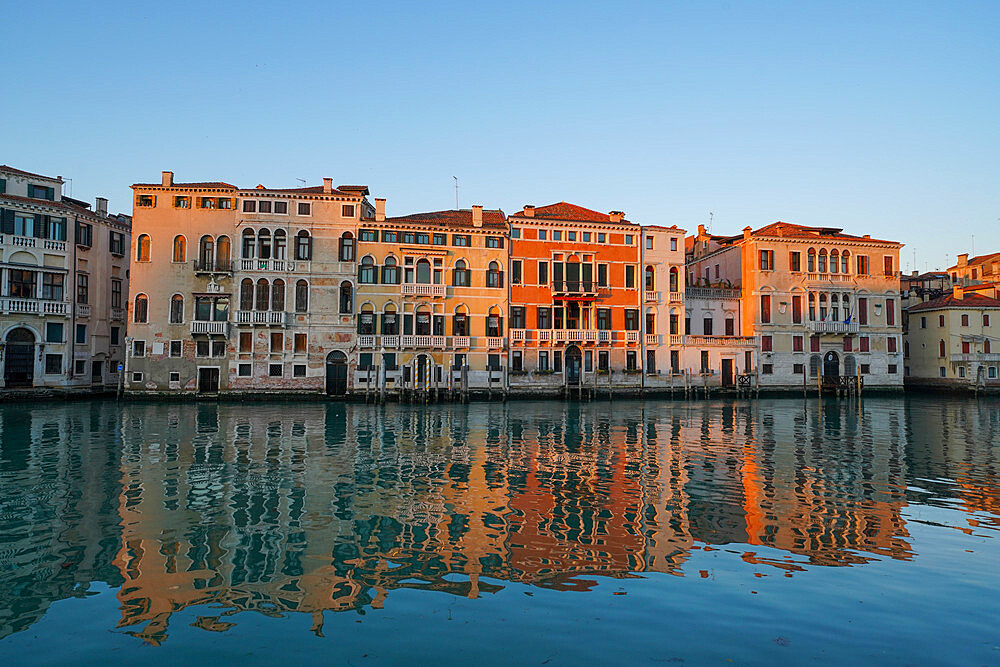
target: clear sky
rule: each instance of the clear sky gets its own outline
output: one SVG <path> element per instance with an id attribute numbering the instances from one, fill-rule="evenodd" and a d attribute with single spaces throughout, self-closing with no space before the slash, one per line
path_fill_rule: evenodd
<path id="1" fill-rule="evenodd" d="M 112 210 L 130 211 L 130 183 L 158 181 L 161 170 L 174 170 L 179 181 L 222 180 L 239 185 L 295 186 L 333 176 L 335 183 L 367 184 L 394 215 L 454 207 L 457 175 L 462 208 L 476 203 L 509 211 L 565 200 L 603 211 L 624 210 L 631 221 L 696 229 L 714 211 L 713 233 L 727 234 L 779 220 L 838 228 L 903 241 L 902 268 L 942 268 L 973 245 L 979 254 L 1000 248 L 1000 2 L 690 2 L 352 3 L 24 3 L 3 10 L 5 64 L 1 87 L 0 163 L 72 179 L 74 197 L 109 196 Z"/>

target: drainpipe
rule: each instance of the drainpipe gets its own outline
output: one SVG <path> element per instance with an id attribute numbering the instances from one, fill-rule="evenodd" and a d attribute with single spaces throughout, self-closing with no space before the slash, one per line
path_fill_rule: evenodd
<path id="1" fill-rule="evenodd" d="M 68 345 L 70 352 L 70 358 L 68 362 L 68 371 L 67 376 L 68 380 L 72 380 L 74 376 L 76 344 L 76 308 L 75 295 L 77 263 L 77 228 L 79 224 L 79 216 L 73 216 L 72 254 L 71 269 L 67 276 L 71 278 L 69 287 L 64 288 L 69 292 L 70 300 L 71 322 L 71 327 L 68 333 Z M 67 230 L 67 238 L 69 238 L 69 230 Z"/>
<path id="2" fill-rule="evenodd" d="M 640 373 L 640 384 L 641 392 L 644 396 L 646 374 L 648 370 L 646 366 L 645 317 L 644 307 L 645 285 L 645 229 L 640 226 L 639 243 L 640 241 L 640 272 L 638 278 L 642 287 L 639 292 L 640 296 L 639 302 L 640 332 L 640 352 L 641 356 L 639 360 L 638 366 L 642 369 Z"/>

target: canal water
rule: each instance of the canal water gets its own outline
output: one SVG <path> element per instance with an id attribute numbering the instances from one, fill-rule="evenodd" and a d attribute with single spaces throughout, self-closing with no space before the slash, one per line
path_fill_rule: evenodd
<path id="1" fill-rule="evenodd" d="M 524 664 L 795 663 L 1000 664 L 1000 404 L 938 396 L 834 400 L 542 402 L 428 406 L 339 404 L 42 402 L 0 405 L 0 664 L 199 662 L 366 664 Z"/>

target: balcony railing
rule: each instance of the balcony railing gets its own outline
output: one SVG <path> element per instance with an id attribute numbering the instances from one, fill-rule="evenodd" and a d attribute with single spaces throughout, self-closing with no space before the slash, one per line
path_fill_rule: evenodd
<path id="1" fill-rule="evenodd" d="M 859 333 L 859 324 L 856 322 L 812 322 L 812 328 L 815 333 L 846 334 Z"/>
<path id="2" fill-rule="evenodd" d="M 228 259 L 217 260 L 199 260 L 194 260 L 194 269 L 196 273 L 231 273 L 233 269 L 232 264 Z"/>
<path id="3" fill-rule="evenodd" d="M 686 287 L 686 297 L 701 298 L 734 299 L 740 299 L 742 295 L 741 289 L 737 288 L 692 287 Z"/>
<path id="4" fill-rule="evenodd" d="M 228 321 L 207 321 L 195 320 L 191 322 L 191 334 L 228 335 Z"/>
<path id="5" fill-rule="evenodd" d="M 116 321 L 124 321 L 125 317 L 125 309 L 121 307 L 111 307 L 111 320 Z"/>
<path id="6" fill-rule="evenodd" d="M 52 315 L 61 315 L 65 316 L 71 313 L 69 302 L 48 300 L 29 298 L 11 298 L 5 297 L 0 299 L 0 310 L 4 314 L 29 314 Z"/>
<path id="7" fill-rule="evenodd" d="M 639 331 L 626 331 L 626 343 L 639 343 Z"/>
<path id="8" fill-rule="evenodd" d="M 381 344 L 383 348 L 392 349 L 399 347 L 399 335 L 382 335 L 381 338 Z"/>
<path id="9" fill-rule="evenodd" d="M 674 291 L 670 291 L 669 294 L 669 301 L 672 303 L 679 303 L 683 301 L 684 296 L 684 292 Z"/>
<path id="10" fill-rule="evenodd" d="M 526 333 L 527 333 L 525 329 L 513 329 L 509 330 L 510 336 L 512 342 L 524 342 L 526 339 Z"/>
<path id="11" fill-rule="evenodd" d="M 492 350 L 500 350 L 504 349 L 505 345 L 504 346 L 505 341 L 504 337 L 487 337 L 486 340 L 487 346 L 486 344 L 487 349 Z"/>
<path id="12" fill-rule="evenodd" d="M 77 316 L 83 318 L 87 318 L 91 317 L 91 305 L 87 304 L 76 304 L 76 310 Z"/>
<path id="13" fill-rule="evenodd" d="M 658 334 L 654 334 L 646 333 L 645 336 L 645 345 L 650 346 L 655 346 L 659 345 L 659 341 L 660 337 Z"/>
<path id="14" fill-rule="evenodd" d="M 695 335 L 686 335 L 684 338 L 684 344 L 692 346 L 731 347 L 751 347 L 756 346 L 757 342 L 756 336 L 717 336 Z"/>
<path id="15" fill-rule="evenodd" d="M 360 348 L 365 349 L 375 348 L 377 338 L 373 335 L 358 335 L 358 343 Z"/>
<path id="16" fill-rule="evenodd" d="M 660 299 L 660 295 L 659 291 L 645 290 L 645 302 L 658 302 Z"/>
<path id="17" fill-rule="evenodd" d="M 609 344 L 612 338 L 611 336 L 612 332 L 609 330 L 598 330 L 598 342 L 601 344 Z"/>
<path id="18" fill-rule="evenodd" d="M 552 283 L 552 290 L 554 293 L 565 294 L 591 295 L 597 295 L 597 284 L 593 281 L 571 280 L 554 280 Z"/>
<path id="19" fill-rule="evenodd" d="M 246 272 L 286 272 L 295 270 L 295 262 L 284 259 L 241 259 L 239 262 L 241 271 Z"/>
<path id="20" fill-rule="evenodd" d="M 446 296 L 446 286 L 442 285 L 415 283 L 405 283 L 401 285 L 401 295 L 418 296 L 441 297 Z"/>
<path id="21" fill-rule="evenodd" d="M 679 346 L 683 345 L 683 335 L 675 334 L 669 334 L 669 342 L 671 346 Z"/>
<path id="22" fill-rule="evenodd" d="M 966 353 L 964 354 L 950 354 L 950 362 L 996 362 L 1000 361 L 1000 353 Z"/>
<path id="23" fill-rule="evenodd" d="M 288 320 L 288 313 L 284 311 L 260 310 L 241 310 L 237 312 L 236 323 L 242 325 L 278 325 L 283 326 L 287 324 Z"/>
<path id="24" fill-rule="evenodd" d="M 454 348 L 470 348 L 470 337 L 466 336 L 454 336 L 452 339 L 452 344 Z"/>

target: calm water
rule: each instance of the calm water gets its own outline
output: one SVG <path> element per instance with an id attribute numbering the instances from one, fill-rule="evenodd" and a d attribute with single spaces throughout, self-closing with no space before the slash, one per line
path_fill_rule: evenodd
<path id="1" fill-rule="evenodd" d="M 42 403 L 0 406 L 0 663 L 101 662 L 321 662 L 339 664 L 602 664 L 822 662 L 998 664 L 1000 656 L 1000 403 L 934 397 L 830 401 L 542 403 L 431 406 Z"/>

